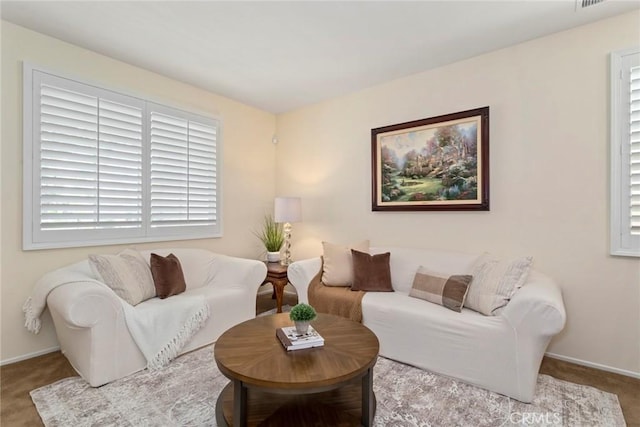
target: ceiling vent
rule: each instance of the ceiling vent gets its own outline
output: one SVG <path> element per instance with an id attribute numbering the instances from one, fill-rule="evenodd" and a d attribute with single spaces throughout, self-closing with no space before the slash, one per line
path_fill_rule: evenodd
<path id="1" fill-rule="evenodd" d="M 576 0 L 576 11 L 604 2 L 604 0 Z"/>

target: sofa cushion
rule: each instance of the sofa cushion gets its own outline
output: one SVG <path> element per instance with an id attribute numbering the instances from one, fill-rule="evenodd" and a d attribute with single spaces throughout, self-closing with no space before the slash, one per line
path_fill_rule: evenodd
<path id="1" fill-rule="evenodd" d="M 421 265 L 433 271 L 448 275 L 459 274 L 471 274 L 471 269 L 479 255 L 475 254 L 424 249 L 408 248 L 386 246 L 384 247 L 371 247 L 369 253 L 374 254 L 389 252 L 392 254 L 390 261 L 392 282 L 394 290 L 408 295 L 411 290 L 416 271 Z"/>
<path id="2" fill-rule="evenodd" d="M 440 305 L 457 312 L 461 312 L 469 287 L 472 277 L 471 275 L 450 275 L 434 272 L 422 266 L 421 265 L 415 275 L 413 285 L 411 290 L 409 296 L 422 299 Z"/>
<path id="3" fill-rule="evenodd" d="M 151 271 L 155 285 L 156 293 L 161 300 L 170 296 L 180 294 L 186 290 L 186 284 L 180 262 L 176 256 L 172 253 L 165 257 L 152 253 L 150 253 L 150 261 Z"/>
<path id="4" fill-rule="evenodd" d="M 354 278 L 351 288 L 352 291 L 365 291 L 388 292 L 393 292 L 390 269 L 390 252 L 382 254 L 372 255 L 352 249 L 353 274 Z"/>
<path id="5" fill-rule="evenodd" d="M 515 292 L 523 286 L 527 278 L 532 261 L 532 257 L 524 257 L 511 260 L 503 260 L 486 253 L 478 258 L 472 269 L 473 278 L 464 306 L 486 315 L 497 315 L 509 301 Z"/>
<path id="6" fill-rule="evenodd" d="M 225 265 L 227 261 L 227 257 L 220 254 L 214 254 L 207 250 L 192 248 L 168 247 L 170 248 L 159 248 L 152 250 L 140 250 L 141 254 L 148 264 L 150 264 L 150 254 L 154 253 L 165 257 L 172 253 L 179 259 L 184 276 L 186 284 L 187 291 L 209 284 L 215 280 L 225 280 L 221 277 L 215 277 L 218 271 L 226 271 Z"/>
<path id="7" fill-rule="evenodd" d="M 155 296 L 156 292 L 153 279 L 149 267 L 142 256 L 135 250 L 131 249 L 127 249 L 116 255 L 89 255 L 89 264 L 93 273 L 97 276 L 121 298 L 130 304 L 135 306 L 141 302 Z"/>
<path id="8" fill-rule="evenodd" d="M 351 286 L 353 282 L 353 268 L 351 248 L 361 252 L 369 253 L 369 241 L 366 240 L 347 247 L 326 242 L 322 242 L 323 246 L 323 269 L 322 282 L 327 286 Z"/>

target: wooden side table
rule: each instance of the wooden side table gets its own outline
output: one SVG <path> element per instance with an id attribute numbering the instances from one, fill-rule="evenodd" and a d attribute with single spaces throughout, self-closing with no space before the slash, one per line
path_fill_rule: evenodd
<path id="1" fill-rule="evenodd" d="M 284 289 L 288 282 L 288 278 L 287 274 L 288 266 L 282 265 L 278 262 L 267 262 L 267 275 L 263 283 L 263 284 L 270 283 L 273 285 L 277 306 L 277 313 L 282 313 L 282 306 L 284 291 Z"/>

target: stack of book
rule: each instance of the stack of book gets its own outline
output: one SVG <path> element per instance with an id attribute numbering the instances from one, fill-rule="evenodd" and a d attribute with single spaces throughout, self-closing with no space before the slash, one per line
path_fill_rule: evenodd
<path id="1" fill-rule="evenodd" d="M 306 334 L 298 334 L 295 327 L 288 327 L 278 328 L 276 331 L 276 335 L 286 350 L 289 351 L 324 346 L 324 338 L 312 327 L 310 325 Z"/>

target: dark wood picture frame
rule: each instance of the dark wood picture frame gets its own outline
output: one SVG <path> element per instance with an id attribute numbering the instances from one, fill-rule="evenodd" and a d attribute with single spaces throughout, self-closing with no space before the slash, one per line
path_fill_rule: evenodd
<path id="1" fill-rule="evenodd" d="M 372 158 L 372 211 L 489 211 L 489 106 L 475 109 L 377 128 L 371 130 Z"/>

